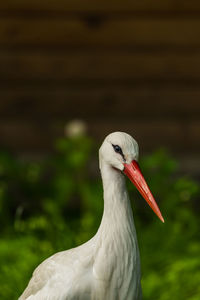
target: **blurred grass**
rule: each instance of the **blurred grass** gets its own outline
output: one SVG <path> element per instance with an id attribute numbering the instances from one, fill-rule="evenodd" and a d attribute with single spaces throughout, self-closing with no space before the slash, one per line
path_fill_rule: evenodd
<path id="1" fill-rule="evenodd" d="M 100 178 L 93 175 L 89 167 L 94 153 L 97 161 L 97 147 L 94 142 L 86 136 L 79 136 L 60 139 L 55 143 L 56 153 L 42 162 L 30 161 L 26 162 L 18 159 L 7 152 L 0 152 L 0 291 L 0 298 L 5 300 L 16 299 L 24 289 L 35 267 L 43 260 L 55 252 L 76 246 L 84 242 L 94 235 L 99 225 L 103 209 L 102 188 Z M 134 199 L 133 206 L 134 214 L 141 254 L 142 268 L 142 283 L 144 300 L 156 300 L 187 299 L 196 300 L 200 299 L 200 246 L 199 233 L 200 223 L 198 213 L 199 208 L 195 200 L 199 198 L 200 192 L 199 185 L 190 178 L 177 176 L 178 163 L 163 148 L 141 159 L 140 164 L 144 174 L 158 202 L 165 219 L 165 224 L 161 223 L 147 206 L 133 186 L 128 183 L 131 199 Z"/>

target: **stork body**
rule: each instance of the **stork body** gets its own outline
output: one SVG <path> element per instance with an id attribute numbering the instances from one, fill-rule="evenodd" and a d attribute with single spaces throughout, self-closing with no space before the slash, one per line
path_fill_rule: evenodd
<path id="1" fill-rule="evenodd" d="M 125 184 L 125 178 L 121 171 L 126 168 L 125 164 L 129 165 L 138 158 L 138 147 L 136 141 L 128 135 L 119 131 L 108 136 L 105 140 L 100 149 L 100 168 L 102 177 L 104 193 L 104 210 L 102 220 L 99 228 L 95 236 L 90 240 L 84 244 L 76 248 L 58 253 L 50 257 L 37 267 L 26 289 L 18 300 L 115 300 L 140 300 L 142 297 L 140 279 L 140 260 L 136 232 L 130 203 Z M 121 155 L 115 148 L 116 144 L 121 144 L 120 149 L 124 149 Z"/>

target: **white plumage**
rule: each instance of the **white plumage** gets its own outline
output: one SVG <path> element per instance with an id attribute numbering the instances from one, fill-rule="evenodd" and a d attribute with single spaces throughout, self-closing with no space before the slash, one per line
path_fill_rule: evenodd
<path id="1" fill-rule="evenodd" d="M 122 172 L 124 171 L 134 183 L 139 190 L 163 222 L 161 214 L 153 199 L 148 188 L 144 183 L 141 178 L 137 179 L 138 174 L 136 165 L 136 172 L 129 168 L 138 158 L 138 147 L 137 143 L 130 135 L 120 132 L 115 132 L 106 137 L 99 151 L 99 159 L 104 191 L 104 210 L 102 220 L 99 228 L 95 236 L 90 240 L 84 244 L 76 248 L 57 253 L 46 260 L 37 267 L 27 287 L 19 300 L 89 300 L 138 300 L 142 298 L 140 279 L 140 259 L 136 233 L 130 203 L 125 185 L 125 177 Z M 140 188 L 136 185 L 140 181 Z M 134 182 L 133 176 L 137 177 Z"/>

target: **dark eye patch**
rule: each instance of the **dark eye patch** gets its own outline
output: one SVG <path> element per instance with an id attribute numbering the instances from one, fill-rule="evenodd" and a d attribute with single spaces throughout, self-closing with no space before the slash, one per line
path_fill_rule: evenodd
<path id="1" fill-rule="evenodd" d="M 116 153 L 118 153 L 122 154 L 122 150 L 120 146 L 116 145 L 112 145 Z"/>
<path id="2" fill-rule="evenodd" d="M 125 157 L 120 146 L 118 145 L 114 145 L 112 144 L 113 147 L 115 152 L 118 153 L 123 157 L 123 158 L 125 162 Z"/>

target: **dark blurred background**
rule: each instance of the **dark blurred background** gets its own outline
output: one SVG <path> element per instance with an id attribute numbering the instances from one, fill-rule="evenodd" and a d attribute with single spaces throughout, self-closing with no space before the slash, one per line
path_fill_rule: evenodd
<path id="1" fill-rule="evenodd" d="M 89 133 L 99 141 L 107 134 L 116 130 L 122 130 L 131 133 L 138 141 L 143 152 L 149 152 L 161 145 L 166 147 L 181 160 L 181 168 L 199 177 L 200 156 L 199 154 L 200 138 L 200 5 L 198 0 L 182 1 L 175 0 L 151 1 L 123 1 L 111 0 L 105 1 L 75 0 L 69 1 L 9 0 L 0 2 L 0 144 L 20 154 L 44 155 L 52 150 L 52 141 L 63 134 L 63 125 L 68 121 L 75 118 L 84 120 L 88 125 Z"/>
<path id="2" fill-rule="evenodd" d="M 130 133 L 139 142 L 142 168 L 166 220 L 165 226 L 159 223 L 134 189 L 128 188 L 134 201 L 134 214 L 141 252 L 144 300 L 200 300 L 200 255 L 199 221 L 200 137 L 200 2 L 196 0 L 139 0 L 106 0 L 67 0 L 8 0 L 0 2 L 0 283 L 0 298 L 5 300 L 16 299 L 25 287 L 34 268 L 44 259 L 55 252 L 79 245 L 95 234 L 101 219 L 103 206 L 101 182 L 99 177 L 97 150 L 104 137 L 111 132 L 118 130 Z"/>

